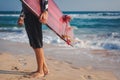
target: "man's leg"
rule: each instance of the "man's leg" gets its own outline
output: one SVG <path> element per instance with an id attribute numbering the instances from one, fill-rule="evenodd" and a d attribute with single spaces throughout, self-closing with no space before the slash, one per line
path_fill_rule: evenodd
<path id="1" fill-rule="evenodd" d="M 49 72 L 47 65 L 45 60 L 44 59 L 43 67 L 44 75 L 47 75 Z"/>
<path id="2" fill-rule="evenodd" d="M 32 77 L 44 77 L 42 76 L 46 75 L 46 73 L 48 73 L 47 67 L 45 61 L 43 48 L 37 48 L 35 49 L 34 50 L 36 55 L 37 65 L 37 71 L 32 74 Z"/>

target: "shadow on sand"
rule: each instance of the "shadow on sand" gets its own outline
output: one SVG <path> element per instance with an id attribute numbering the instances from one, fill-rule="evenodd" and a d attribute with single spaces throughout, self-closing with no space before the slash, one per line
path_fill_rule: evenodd
<path id="1" fill-rule="evenodd" d="M 23 75 L 30 74 L 30 72 L 17 71 L 12 71 L 4 70 L 0 70 L 0 74 L 10 74 L 19 75 Z"/>

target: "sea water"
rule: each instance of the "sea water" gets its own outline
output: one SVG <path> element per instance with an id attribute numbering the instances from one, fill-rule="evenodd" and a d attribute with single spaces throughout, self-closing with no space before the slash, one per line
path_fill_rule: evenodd
<path id="1" fill-rule="evenodd" d="M 77 48 L 98 49 L 117 50 L 119 51 L 120 49 L 120 12 L 101 12 L 103 11 L 96 12 L 88 11 L 90 12 L 76 11 L 78 12 L 73 11 L 67 12 L 68 11 L 62 13 L 69 15 L 70 15 L 72 19 L 70 23 L 74 30 L 75 35 L 75 39 L 79 42 L 77 42 L 73 45 Z M 0 39 L 8 40 L 18 42 L 28 43 L 28 38 L 25 31 L 24 27 L 19 27 L 17 24 L 17 20 L 19 16 L 20 12 L 10 11 L 6 11 L 8 12 L 0 12 Z M 48 28 L 44 25 L 43 26 L 43 41 L 48 44 L 52 44 L 62 46 L 66 46 L 65 42 L 63 41 L 57 36 Z"/>

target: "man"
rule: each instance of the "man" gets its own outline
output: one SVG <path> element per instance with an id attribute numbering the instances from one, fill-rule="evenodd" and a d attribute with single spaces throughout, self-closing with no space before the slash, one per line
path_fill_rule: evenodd
<path id="1" fill-rule="evenodd" d="M 23 25 L 23 21 L 25 23 L 25 27 L 29 40 L 29 42 L 34 51 L 36 55 L 37 65 L 38 65 L 37 67 L 37 71 L 33 72 L 31 75 L 32 77 L 37 78 L 42 77 L 48 74 L 48 69 L 45 61 L 43 47 L 43 43 L 42 38 L 43 40 L 42 31 L 42 23 L 45 24 L 46 24 L 46 23 L 48 16 L 48 0 L 40 0 L 41 2 L 40 7 L 41 5 L 42 12 L 39 19 L 23 4 L 22 3 L 22 8 L 23 8 L 21 12 L 20 16 L 18 20 L 18 25 L 21 25 L 19 26 Z"/>

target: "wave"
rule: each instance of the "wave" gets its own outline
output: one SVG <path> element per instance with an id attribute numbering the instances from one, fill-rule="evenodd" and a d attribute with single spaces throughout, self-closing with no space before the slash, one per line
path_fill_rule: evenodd
<path id="1" fill-rule="evenodd" d="M 8 40 L 17 42 L 28 43 L 28 41 L 26 33 L 24 29 L 25 28 L 20 28 L 14 27 L 12 28 L 0 28 L 0 39 Z"/>
<path id="2" fill-rule="evenodd" d="M 102 33 L 98 34 L 100 33 L 92 34 L 91 35 L 88 31 L 89 34 L 80 34 L 80 33 L 77 35 L 75 36 L 77 37 L 76 40 L 75 45 L 74 43 L 75 47 L 80 48 L 87 48 L 90 49 L 88 48 L 93 49 L 103 49 L 116 50 L 120 50 L 120 33 L 118 32 L 106 33 Z"/>
<path id="3" fill-rule="evenodd" d="M 22 32 L 23 29 L 21 28 L 15 27 L 9 28 L 11 27 L 0 27 L 0 32 Z"/>
<path id="4" fill-rule="evenodd" d="M 106 16 L 94 15 L 82 14 L 69 14 L 72 18 L 76 18 L 85 19 L 120 19 L 120 16 Z"/>
<path id="5" fill-rule="evenodd" d="M 120 50 L 120 43 L 118 41 L 114 42 L 116 41 L 111 42 L 113 41 L 108 42 L 102 41 L 97 41 L 83 40 L 77 39 L 76 43 L 73 45 L 77 48 L 81 48 L 94 49 L 101 49 L 114 50 Z"/>
<path id="6" fill-rule="evenodd" d="M 82 34 L 79 32 L 74 34 L 76 35 L 74 36 L 76 36 L 74 44 L 73 44 L 75 48 L 80 48 L 95 49 L 103 49 L 116 50 L 120 50 L 120 33 L 118 32 L 107 33 L 106 35 L 106 33 L 102 34 Z M 28 39 L 24 28 L 20 28 L 14 27 L 15 28 L 10 29 L 12 28 L 0 28 L 0 39 L 10 40 L 12 41 L 21 42 L 28 43 Z M 43 30 L 43 41 L 48 44 L 60 45 L 61 46 L 66 46 L 65 42 L 62 40 L 54 33 L 50 30 Z"/>
<path id="7" fill-rule="evenodd" d="M 115 50 L 120 50 L 120 44 L 116 43 L 106 43 L 102 44 L 102 46 L 104 49 Z"/>
<path id="8" fill-rule="evenodd" d="M 102 19 L 120 19 L 120 12 L 118 13 L 87 13 L 81 14 L 83 13 L 75 14 L 70 13 L 72 14 L 67 14 L 69 15 L 73 18 L 77 18 L 88 19 L 99 19 L 97 18 Z"/>
<path id="9" fill-rule="evenodd" d="M 0 17 L 19 17 L 19 14 L 0 14 Z"/>
<path id="10" fill-rule="evenodd" d="M 97 12 L 95 13 L 86 13 L 90 16 L 120 16 L 120 12 Z"/>

